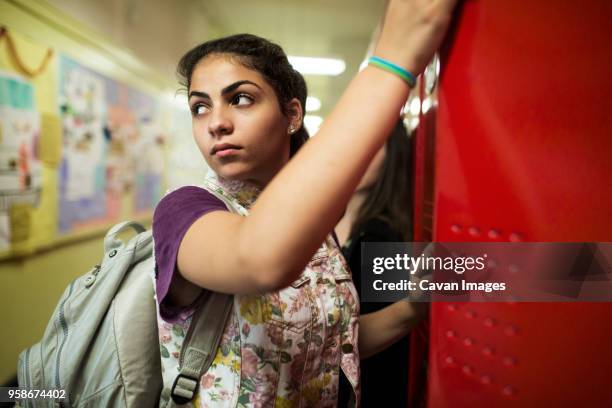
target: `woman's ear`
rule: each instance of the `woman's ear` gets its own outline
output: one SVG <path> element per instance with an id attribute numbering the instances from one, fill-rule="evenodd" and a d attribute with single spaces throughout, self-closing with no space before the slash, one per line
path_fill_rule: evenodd
<path id="1" fill-rule="evenodd" d="M 303 119 L 303 108 L 300 102 L 297 98 L 293 98 L 292 100 L 288 102 L 286 111 L 289 122 L 287 131 L 290 135 L 294 133 L 301 128 Z"/>

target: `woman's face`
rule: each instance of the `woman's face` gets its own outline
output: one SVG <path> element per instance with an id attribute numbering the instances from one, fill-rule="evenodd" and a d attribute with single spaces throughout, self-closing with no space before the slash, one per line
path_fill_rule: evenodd
<path id="1" fill-rule="evenodd" d="M 289 159 L 290 135 L 289 131 L 290 119 L 282 113 L 274 90 L 258 72 L 245 67 L 235 60 L 223 55 L 211 55 L 199 62 L 193 72 L 189 92 L 189 104 L 192 115 L 193 133 L 197 144 L 209 166 L 219 175 L 226 178 L 248 181 L 264 187 Z"/>

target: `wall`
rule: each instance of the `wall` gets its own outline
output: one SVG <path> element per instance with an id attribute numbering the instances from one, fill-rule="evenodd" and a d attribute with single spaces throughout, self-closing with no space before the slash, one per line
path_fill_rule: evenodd
<path id="1" fill-rule="evenodd" d="M 112 10 L 126 10 L 117 1 L 107 4 L 93 1 L 77 2 L 56 2 L 67 8 L 78 7 L 77 17 L 90 23 L 96 22 L 95 29 L 66 14 L 44 1 L 31 1 L 10 0 L 0 2 L 0 25 L 7 28 L 16 42 L 21 56 L 33 66 L 43 58 L 47 49 L 52 48 L 54 53 L 48 69 L 40 75 L 31 79 L 36 89 L 36 106 L 42 115 L 58 115 L 57 90 L 57 55 L 62 52 L 95 69 L 103 75 L 119 80 L 141 89 L 172 96 L 176 88 L 174 77 L 169 68 L 169 62 L 178 59 L 175 55 L 188 47 L 188 37 L 168 36 L 167 30 L 156 29 L 153 24 L 147 24 L 148 14 L 126 20 L 124 26 L 116 27 L 118 19 Z M 0 261 L 0 321 L 4 334 L 0 341 L 0 385 L 5 383 L 15 376 L 18 353 L 40 339 L 48 320 L 63 290 L 74 278 L 87 272 L 102 256 L 102 237 L 109 225 L 104 225 L 58 240 L 46 239 L 55 235 L 57 227 L 53 224 L 57 211 L 57 193 L 49 191 L 43 196 L 40 208 L 33 213 L 32 234 L 48 244 L 39 246 L 26 256 Z M 170 130 L 180 148 L 190 151 L 189 141 L 181 137 L 189 126 L 183 114 Z M 0 69 L 11 72 L 20 71 L 8 54 L 4 40 L 0 47 Z M 57 169 L 45 164 L 42 174 L 48 184 L 56 184 Z M 179 162 L 187 153 L 170 149 L 170 162 Z M 200 19 L 195 36 L 204 36 L 208 26 Z M 201 174 L 202 167 L 182 168 L 178 172 Z M 133 36 L 126 31 L 138 19 L 139 34 Z M 131 197 L 125 195 L 120 206 L 129 209 Z M 170 174 L 170 185 L 176 185 L 182 182 Z M 139 219 L 147 225 L 150 220 L 150 214 Z M 48 143 L 44 130 L 41 135 L 41 143 Z M 162 9 L 156 12 L 160 16 L 169 11 Z M 173 131 L 184 132 L 174 136 Z M 176 26 L 179 22 L 168 20 Z M 171 37 L 179 42 L 170 41 Z"/>
<path id="2" fill-rule="evenodd" d="M 90 0 L 49 0 L 50 4 L 106 36 L 113 44 L 130 51 L 141 60 L 152 67 L 168 80 L 173 82 L 176 64 L 185 51 L 217 33 L 218 29 L 213 27 L 204 14 L 203 2 L 195 0 L 183 0 L 179 2 L 158 0 L 110 0 L 106 1 Z"/>

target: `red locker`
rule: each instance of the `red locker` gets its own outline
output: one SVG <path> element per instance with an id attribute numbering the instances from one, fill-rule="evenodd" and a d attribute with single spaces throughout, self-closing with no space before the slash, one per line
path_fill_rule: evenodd
<path id="1" fill-rule="evenodd" d="M 440 75 L 436 86 L 432 86 L 435 75 L 421 83 L 421 98 L 424 104 L 416 142 L 416 236 L 437 241 L 510 242 L 612 241 L 612 68 L 612 2 L 605 0 L 542 0 L 530 2 L 511 0 L 469 0 L 460 4 L 454 26 L 441 52 Z M 427 402 L 431 408 L 468 407 L 612 406 L 612 305 L 605 303 L 433 303 L 430 321 Z M 418 377 L 411 388 L 418 387 Z"/>

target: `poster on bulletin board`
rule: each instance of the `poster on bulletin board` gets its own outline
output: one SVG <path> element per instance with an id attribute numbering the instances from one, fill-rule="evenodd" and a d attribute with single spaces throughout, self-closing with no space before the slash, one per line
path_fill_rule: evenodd
<path id="1" fill-rule="evenodd" d="M 59 63 L 59 108 L 62 125 L 62 157 L 59 170 L 59 232 L 67 233 L 98 224 L 108 224 L 119 219 L 122 209 L 122 198 L 125 192 L 133 192 L 132 213 L 137 214 L 151 210 L 161 197 L 164 170 L 163 149 L 165 136 L 161 122 L 159 101 L 153 96 L 98 73 L 65 56 L 61 56 Z"/>
<path id="2" fill-rule="evenodd" d="M 16 74 L 0 71 L 0 251 L 9 249 L 11 243 L 26 240 L 29 233 L 29 225 L 23 225 L 19 221 L 27 220 L 27 217 L 18 217 L 20 211 L 37 207 L 40 198 L 42 183 L 42 169 L 38 151 L 40 134 L 40 115 L 35 106 L 34 87 L 29 81 Z"/>

